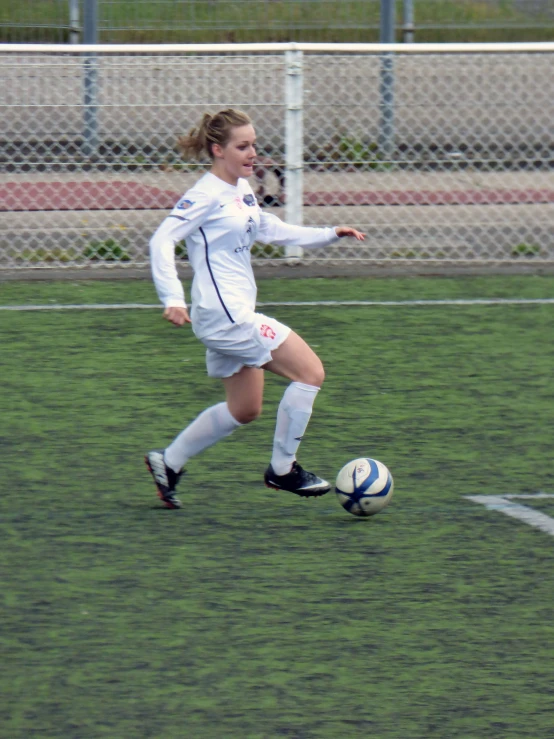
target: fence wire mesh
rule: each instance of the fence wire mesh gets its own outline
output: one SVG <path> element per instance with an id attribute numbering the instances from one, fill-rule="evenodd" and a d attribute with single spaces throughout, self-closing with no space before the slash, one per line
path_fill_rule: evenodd
<path id="1" fill-rule="evenodd" d="M 349 223 L 368 232 L 364 245 L 343 240 L 333 248 L 305 252 L 301 260 L 307 264 L 384 264 L 401 266 L 459 264 L 545 265 L 554 263 L 554 103 L 553 50 L 547 53 L 395 53 L 387 98 L 383 94 L 383 55 L 374 52 L 349 54 L 316 53 L 303 55 L 303 127 L 294 133 L 302 137 L 303 185 L 299 214 L 306 225 Z M 96 54 L 0 52 L 0 63 L 5 84 L 0 127 L 2 170 L 0 177 L 0 269 L 90 267 L 147 267 L 149 237 L 181 194 L 198 178 L 208 164 L 182 160 L 176 148 L 177 138 L 198 122 L 204 112 L 232 106 L 249 112 L 257 129 L 259 161 L 252 183 L 261 204 L 283 218 L 287 204 L 286 62 L 283 53 L 221 53 L 127 54 L 122 50 Z M 255 263 L 280 264 L 285 256 L 278 247 L 257 245 L 252 254 Z M 178 248 L 177 255 L 186 269 L 186 252 Z"/>

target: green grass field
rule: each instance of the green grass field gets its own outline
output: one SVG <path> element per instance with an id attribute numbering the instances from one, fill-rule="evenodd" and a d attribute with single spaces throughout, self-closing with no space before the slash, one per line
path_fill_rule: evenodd
<path id="1" fill-rule="evenodd" d="M 267 2 L 255 0 L 240 3 L 205 0 L 133 2 L 98 0 L 99 41 L 106 43 L 178 43 L 281 42 L 288 41 L 311 42 L 379 42 L 380 4 L 378 0 L 335 0 Z M 512 42 L 552 40 L 554 21 L 544 2 L 540 13 L 536 6 L 526 10 L 511 0 L 414 0 L 415 38 L 416 42 Z M 11 0 L 0 0 L 0 40 L 7 42 L 67 42 L 69 38 L 69 12 L 67 3 L 59 0 L 42 0 L 31 3 L 15 3 Z M 397 40 L 402 41 L 402 3 L 398 2 L 396 12 Z"/>
<path id="2" fill-rule="evenodd" d="M 299 455 L 300 462 L 331 479 L 351 457 L 374 456 L 389 465 L 396 482 L 391 506 L 371 519 L 357 519 L 341 509 L 334 494 L 308 501 L 264 488 L 261 479 L 270 454 L 276 406 L 286 383 L 270 375 L 263 417 L 191 461 L 180 489 L 185 508 L 174 512 L 161 508 L 142 458 L 147 449 L 165 445 L 197 412 L 222 398 L 219 384 L 205 377 L 203 348 L 188 329 L 175 329 L 156 310 L 0 312 L 0 417 L 2 649 L 0 735 L 3 739 L 49 738 L 170 739 L 351 739 L 548 739 L 552 738 L 554 644 L 553 535 L 468 500 L 463 496 L 553 492 L 552 439 L 554 424 L 554 304 L 375 307 L 272 306 L 262 309 L 294 327 L 318 350 L 328 375 Z M 554 277 L 516 277 L 296 280 L 260 280 L 259 301 L 463 299 L 467 298 L 553 298 Z M 0 305 L 17 304 L 157 302 L 150 282 L 0 283 Z M 554 518 L 554 497 L 521 502 Z"/>

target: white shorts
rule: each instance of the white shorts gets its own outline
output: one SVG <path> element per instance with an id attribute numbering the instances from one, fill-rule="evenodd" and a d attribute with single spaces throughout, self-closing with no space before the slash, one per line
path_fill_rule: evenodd
<path id="1" fill-rule="evenodd" d="M 216 378 L 224 378 L 232 376 L 241 370 L 243 366 L 254 367 L 261 367 L 272 360 L 272 352 L 282 344 L 290 333 L 291 329 L 287 326 L 274 319 L 259 313 L 253 313 L 251 321 L 238 324 L 232 324 L 227 328 L 205 337 L 201 339 L 207 349 L 206 354 L 206 361 L 208 376 Z"/>

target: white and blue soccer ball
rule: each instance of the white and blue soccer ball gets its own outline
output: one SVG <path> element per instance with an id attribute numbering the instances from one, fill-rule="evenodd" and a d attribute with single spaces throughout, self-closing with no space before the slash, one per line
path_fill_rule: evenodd
<path id="1" fill-rule="evenodd" d="M 370 458 L 357 458 L 347 463 L 339 472 L 337 476 L 335 491 L 339 501 L 346 511 L 354 515 L 363 517 L 374 515 L 386 507 L 392 498 L 394 486 L 392 475 L 386 466 L 380 461 Z"/>

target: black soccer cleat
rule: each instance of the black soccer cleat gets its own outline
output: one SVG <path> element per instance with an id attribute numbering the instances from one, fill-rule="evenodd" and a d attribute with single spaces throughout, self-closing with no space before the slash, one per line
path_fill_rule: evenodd
<path id="1" fill-rule="evenodd" d="M 183 469 L 178 473 L 166 465 L 163 450 L 154 450 L 147 453 L 145 457 L 145 463 L 153 478 L 157 488 L 158 495 L 167 509 L 177 509 L 181 507 L 182 503 L 175 495 L 175 489 L 183 472 Z"/>
<path id="2" fill-rule="evenodd" d="M 313 473 L 306 471 L 295 461 L 290 472 L 284 475 L 276 475 L 270 463 L 264 475 L 264 481 L 267 487 L 279 490 L 283 490 L 291 492 L 303 497 L 317 497 L 326 494 L 331 488 L 330 484 Z"/>

